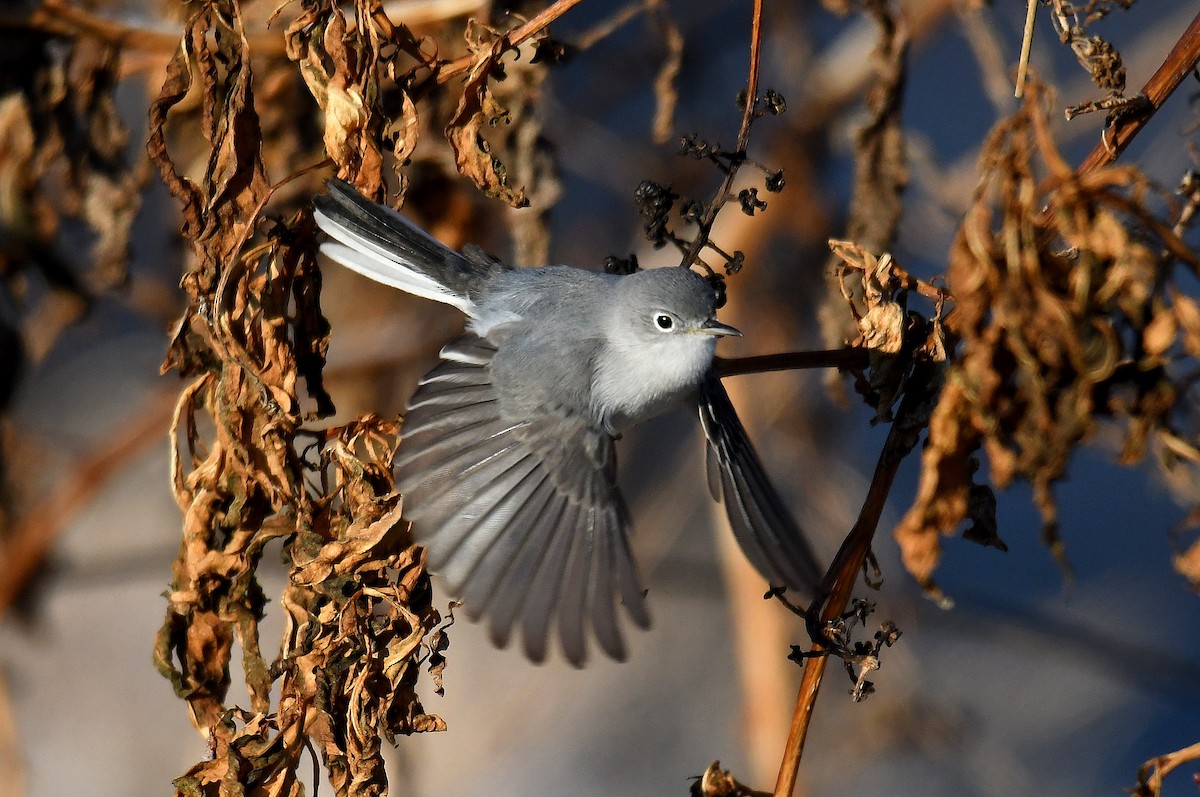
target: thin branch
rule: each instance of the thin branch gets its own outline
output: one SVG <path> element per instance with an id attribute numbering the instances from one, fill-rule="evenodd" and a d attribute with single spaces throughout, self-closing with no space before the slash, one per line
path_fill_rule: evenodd
<path id="1" fill-rule="evenodd" d="M 839 349 L 782 353 L 756 356 L 732 358 L 714 357 L 714 370 L 719 377 L 724 377 L 783 370 L 834 368 L 841 370 L 867 368 L 869 361 L 868 351 L 864 348 L 851 346 Z"/>
<path id="2" fill-rule="evenodd" d="M 610 16 L 595 25 L 576 37 L 573 43 L 575 50 L 580 52 L 589 49 L 597 43 L 611 35 L 638 16 L 647 12 L 650 8 L 653 0 L 634 0 L 616 11 Z"/>
<path id="3" fill-rule="evenodd" d="M 0 553 L 0 620 L 4 616 L 44 562 L 49 549 L 79 511 L 84 508 L 105 485 L 136 457 L 151 447 L 160 443 L 170 420 L 174 399 L 173 391 L 166 391 L 152 397 L 150 404 L 124 426 L 118 429 L 91 455 L 82 459 L 64 483 L 51 493 L 41 505 L 33 507 L 21 517 Z"/>
<path id="4" fill-rule="evenodd" d="M 1082 175 L 1113 163 L 1174 91 L 1180 86 L 1186 77 L 1194 72 L 1200 60 L 1200 14 L 1197 14 L 1158 68 L 1142 89 L 1143 102 L 1133 111 L 1116 115 L 1109 126 L 1102 132 L 1101 141 L 1078 167 L 1077 172 Z"/>
<path id="5" fill-rule="evenodd" d="M 741 166 L 745 161 L 750 132 L 755 116 L 761 56 L 763 0 L 754 0 L 752 22 L 749 72 L 742 119 L 738 134 L 736 150 L 714 199 L 697 222 L 698 233 L 687 247 L 681 266 L 688 267 L 697 263 L 701 252 L 708 242 L 710 232 L 721 209 L 731 196 L 732 187 Z"/>
<path id="6" fill-rule="evenodd" d="M 1036 16 L 1036 10 L 1039 0 L 1027 0 L 1027 9 L 1015 87 L 1014 96 L 1019 99 L 1023 97 L 1024 93 Z"/>
<path id="7" fill-rule="evenodd" d="M 738 135 L 738 152 L 744 155 L 748 145 L 749 135 L 754 118 L 756 97 L 757 97 L 761 56 L 762 24 L 763 0 L 754 0 L 752 22 L 750 60 L 745 105 Z"/>
<path id="8" fill-rule="evenodd" d="M 505 38 L 509 46 L 516 46 L 545 29 L 545 28 L 583 0 L 558 0 L 522 25 L 506 34 Z M 437 69 L 437 83 L 444 83 L 455 77 L 468 71 L 478 56 L 470 54 L 444 64 Z"/>
<path id="9" fill-rule="evenodd" d="M 681 69 L 684 44 L 684 39 L 678 25 L 671 15 L 670 10 L 665 0 L 650 0 L 650 7 L 656 11 L 662 34 L 664 57 L 654 84 L 656 107 L 652 128 L 653 141 L 658 144 L 662 144 L 669 140 L 673 132 L 678 95 L 675 84 Z"/>
<path id="10" fill-rule="evenodd" d="M 115 47 L 170 54 L 180 47 L 180 38 L 178 34 L 131 26 L 110 20 L 71 5 L 54 3 L 42 5 L 27 11 L 0 10 L 0 30 L 36 31 L 55 36 L 74 38 L 88 37 Z"/>
<path id="11" fill-rule="evenodd" d="M 1164 778 L 1172 771 L 1183 764 L 1200 760 L 1200 742 L 1190 746 L 1165 755 L 1156 757 L 1143 764 L 1139 773 L 1139 781 L 1133 793 L 1137 797 L 1160 797 Z"/>
<path id="12" fill-rule="evenodd" d="M 923 392 L 914 388 L 905 394 L 882 450 L 860 514 L 830 566 L 809 616 L 824 599 L 818 629 L 837 619 L 845 610 L 871 548 L 871 543 L 900 464 L 916 444 L 921 431 L 928 422 L 928 405 Z M 805 667 L 773 797 L 790 797 L 794 789 L 807 732 L 827 661 L 826 648 L 814 639 Z M 928 385 L 934 382 L 929 363 L 915 367 L 909 385 Z"/>

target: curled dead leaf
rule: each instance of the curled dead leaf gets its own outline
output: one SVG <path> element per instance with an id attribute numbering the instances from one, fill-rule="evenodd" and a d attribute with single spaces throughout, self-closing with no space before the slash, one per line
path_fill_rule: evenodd
<path id="1" fill-rule="evenodd" d="M 1163 356 L 1174 342 L 1178 328 L 1176 317 L 1171 311 L 1159 310 L 1154 316 L 1146 327 L 1143 337 L 1143 344 L 1147 355 L 1155 358 Z"/>
<path id="2" fill-rule="evenodd" d="M 504 73 L 500 60 L 510 48 L 507 38 L 492 31 L 491 39 L 468 35 L 468 42 L 474 54 L 474 59 L 464 84 L 464 91 L 454 114 L 445 129 L 445 134 L 454 152 L 456 165 L 460 173 L 469 179 L 487 195 L 501 200 L 514 207 L 522 207 L 529 204 L 523 192 L 510 186 L 506 167 L 491 152 L 490 146 L 482 134 L 483 127 L 506 123 L 505 108 L 495 98 L 489 86 L 489 80 Z"/>
<path id="3" fill-rule="evenodd" d="M 1173 564 L 1177 572 L 1186 577 L 1194 589 L 1200 590 L 1200 539 L 1185 550 L 1173 556 Z"/>

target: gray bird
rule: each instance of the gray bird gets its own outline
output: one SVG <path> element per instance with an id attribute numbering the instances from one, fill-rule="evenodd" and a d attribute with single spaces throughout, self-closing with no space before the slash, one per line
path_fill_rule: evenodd
<path id="1" fill-rule="evenodd" d="M 475 620 L 486 614 L 493 641 L 503 648 L 518 624 L 529 659 L 543 661 L 555 626 L 566 658 L 578 667 L 586 661 L 589 629 L 605 653 L 621 661 L 626 651 L 615 605 L 620 602 L 635 624 L 647 628 L 650 619 L 628 542 L 630 520 L 616 481 L 615 439 L 625 430 L 684 401 L 696 402 L 707 443 L 707 480 L 714 499 L 723 501 L 740 547 L 768 582 L 811 594 L 822 574 L 808 545 L 767 476 L 712 366 L 716 338 L 742 333 L 716 320 L 713 285 L 690 269 L 660 268 L 618 277 L 565 266 L 514 268 L 471 246 L 460 254 L 441 244 L 397 212 L 367 200 L 346 182 L 332 180 L 314 203 L 316 223 L 334 240 L 320 247 L 326 256 L 378 282 L 456 307 L 469 317 L 468 332 L 440 350 L 441 362 L 424 377 L 408 405 L 395 469 L 415 539 L 427 549 L 428 563 Z"/>

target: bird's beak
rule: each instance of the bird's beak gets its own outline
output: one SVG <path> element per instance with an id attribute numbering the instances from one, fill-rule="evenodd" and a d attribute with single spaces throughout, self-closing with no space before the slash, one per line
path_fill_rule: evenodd
<path id="1" fill-rule="evenodd" d="M 737 329 L 733 327 L 722 323 L 713 318 L 704 322 L 698 331 L 702 333 L 717 336 L 731 336 L 742 337 L 742 333 Z"/>

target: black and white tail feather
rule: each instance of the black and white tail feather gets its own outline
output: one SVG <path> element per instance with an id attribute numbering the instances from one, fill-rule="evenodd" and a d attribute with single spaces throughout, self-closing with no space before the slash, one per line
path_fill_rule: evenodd
<path id="1" fill-rule="evenodd" d="M 314 199 L 316 221 L 322 230 L 335 240 L 322 244 L 321 251 L 332 259 L 370 279 L 415 295 L 454 306 L 473 319 L 477 317 L 474 301 L 479 292 L 498 272 L 510 268 L 483 255 L 468 258 L 444 245 L 399 213 L 365 198 L 349 184 L 340 180 L 329 180 L 327 194 Z"/>
<path id="2" fill-rule="evenodd" d="M 493 383 L 491 365 L 496 349 L 486 338 L 470 333 L 443 348 L 440 363 L 422 380 L 406 411 L 403 440 L 395 467 L 416 540 L 426 547 L 431 570 L 442 577 L 473 618 L 486 617 L 493 640 L 503 647 L 519 629 L 527 656 L 542 662 L 554 627 L 567 659 L 578 667 L 585 663 L 590 635 L 611 658 L 624 659 L 626 650 L 618 618 L 618 605 L 641 628 L 650 624 L 643 594 L 628 545 L 629 520 L 615 480 L 616 462 L 613 436 L 589 419 L 559 407 L 541 407 L 536 420 L 505 407 Z M 327 195 L 316 198 L 316 221 L 334 240 L 321 246 L 326 255 L 372 280 L 454 306 L 479 323 L 478 297 L 508 266 L 471 249 L 465 256 L 444 246 L 396 212 L 368 200 L 343 181 L 332 180 Z M 734 533 L 747 557 L 771 583 L 810 593 L 820 580 L 820 569 L 808 545 L 766 475 L 719 379 L 709 376 L 699 392 L 700 419 L 708 442 L 708 481 L 714 498 L 724 502 Z M 474 327 L 486 335 L 488 318 Z"/>

